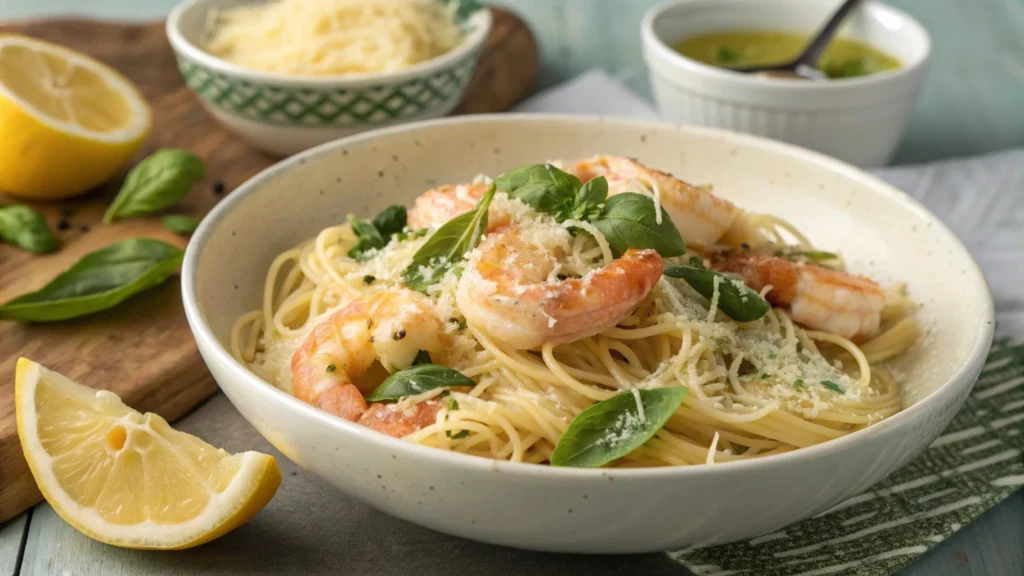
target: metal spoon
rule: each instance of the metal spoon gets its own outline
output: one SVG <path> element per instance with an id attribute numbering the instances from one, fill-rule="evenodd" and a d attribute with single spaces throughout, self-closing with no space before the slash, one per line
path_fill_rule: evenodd
<path id="1" fill-rule="evenodd" d="M 792 60 L 781 64 L 766 66 L 729 67 L 730 70 L 743 73 L 758 74 L 771 77 L 810 80 L 825 80 L 829 77 L 817 67 L 817 63 L 832 39 L 840 25 L 850 12 L 860 4 L 862 0 L 845 0 L 811 41 L 799 56 Z"/>

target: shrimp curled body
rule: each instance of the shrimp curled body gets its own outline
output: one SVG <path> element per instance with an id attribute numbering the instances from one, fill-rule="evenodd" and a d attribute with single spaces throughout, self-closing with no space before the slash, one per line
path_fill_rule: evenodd
<path id="1" fill-rule="evenodd" d="M 490 185 L 483 184 L 467 184 L 463 185 L 445 185 L 428 190 L 415 199 L 414 207 L 409 213 L 408 220 L 410 227 L 414 229 L 434 227 L 440 226 L 453 218 L 474 208 L 479 200 L 486 192 Z M 488 212 L 488 231 L 494 231 L 506 225 L 510 221 L 510 216 L 492 205 Z"/>
<path id="2" fill-rule="evenodd" d="M 565 343 L 591 336 L 615 325 L 632 311 L 648 294 L 662 275 L 663 260 L 655 251 L 630 249 L 621 257 L 581 278 L 551 279 L 550 255 L 539 253 L 537 247 L 524 240 L 516 228 L 487 236 L 476 255 L 471 258 L 459 283 L 456 296 L 459 307 L 471 325 L 480 327 L 493 338 L 519 349 L 536 349 L 547 343 Z"/>
<path id="3" fill-rule="evenodd" d="M 378 361 L 388 371 L 402 369 L 412 364 L 418 352 L 423 349 L 437 358 L 444 353 L 447 339 L 442 323 L 432 312 L 429 300 L 420 294 L 404 289 L 390 289 L 360 296 L 313 328 L 301 347 L 294 354 L 291 361 L 294 395 L 301 400 L 349 421 L 357 422 L 377 431 L 396 437 L 404 436 L 433 422 L 440 407 L 436 402 L 423 402 L 406 409 L 383 404 L 368 405 L 364 397 L 377 383 L 356 383 Z"/>
<path id="4" fill-rule="evenodd" d="M 610 196 L 624 192 L 657 193 L 663 208 L 675 225 L 686 243 L 708 246 L 719 240 L 732 225 L 740 210 L 735 205 L 701 188 L 694 186 L 667 173 L 650 168 L 633 159 L 614 156 L 597 156 L 576 161 L 572 171 L 584 182 L 602 175 L 608 180 Z"/>
<path id="5" fill-rule="evenodd" d="M 870 279 L 787 259 L 740 250 L 731 250 L 713 254 L 710 261 L 714 269 L 737 274 L 751 287 L 759 291 L 768 286 L 773 287 L 766 296 L 773 305 L 789 306 L 792 319 L 811 328 L 858 340 L 870 338 L 878 333 L 885 296 L 880 287 Z"/>

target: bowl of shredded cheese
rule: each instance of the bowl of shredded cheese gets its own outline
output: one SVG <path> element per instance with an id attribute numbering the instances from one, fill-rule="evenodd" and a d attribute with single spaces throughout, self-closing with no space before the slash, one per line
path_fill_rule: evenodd
<path id="1" fill-rule="evenodd" d="M 167 18 L 166 32 L 186 84 L 211 115 L 228 128 L 270 154 L 285 156 L 358 132 L 407 122 L 444 116 L 457 106 L 471 77 L 493 22 L 490 11 L 473 0 L 273 0 L 258 3 L 251 0 L 188 0 L 178 5 Z"/>

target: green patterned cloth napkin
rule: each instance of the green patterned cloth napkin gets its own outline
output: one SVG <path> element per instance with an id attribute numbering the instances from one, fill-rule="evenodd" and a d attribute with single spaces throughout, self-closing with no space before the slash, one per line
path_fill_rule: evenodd
<path id="1" fill-rule="evenodd" d="M 985 368 L 966 404 L 947 430 L 920 457 L 863 494 L 854 497 L 813 518 L 748 541 L 702 549 L 673 552 L 669 555 L 700 576 L 743 574 L 762 576 L 806 576 L 831 574 L 888 575 L 912 561 L 1024 485 L 1024 345 L 1014 345 L 1006 338 L 996 341 Z"/>

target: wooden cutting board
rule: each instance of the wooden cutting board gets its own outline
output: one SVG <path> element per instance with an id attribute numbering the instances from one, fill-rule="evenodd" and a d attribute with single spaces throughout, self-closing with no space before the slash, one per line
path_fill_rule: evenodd
<path id="1" fill-rule="evenodd" d="M 0 321 L 0 523 L 42 499 L 22 455 L 16 429 L 13 391 L 16 359 L 23 355 L 86 385 L 113 391 L 136 410 L 156 412 L 171 421 L 179 418 L 215 392 L 217 386 L 203 364 L 185 319 L 177 276 L 161 286 L 136 296 L 111 310 L 80 319 L 50 324 L 25 325 Z M 90 54 L 123 72 L 137 84 L 154 109 L 154 128 L 143 155 L 163 146 L 188 149 L 206 161 L 206 177 L 174 211 L 202 216 L 225 194 L 275 161 L 224 130 L 208 116 L 180 79 L 162 24 L 130 25 L 78 20 L 55 20 L 0 27 L 0 32 L 16 32 L 56 42 Z M 151 237 L 184 246 L 185 240 L 168 232 L 158 218 L 124 220 L 107 227 L 99 224 L 103 211 L 120 186 L 120 177 L 103 187 L 79 198 L 59 203 L 31 204 L 44 213 L 62 243 L 59 252 L 39 257 L 0 243 L 0 303 L 42 286 L 87 253 L 127 237 Z M 524 23 L 508 11 L 494 9 L 494 26 L 480 62 L 456 114 L 496 112 L 506 110 L 530 93 L 539 65 L 535 39 Z M 0 193 L 0 205 L 15 201 Z"/>

